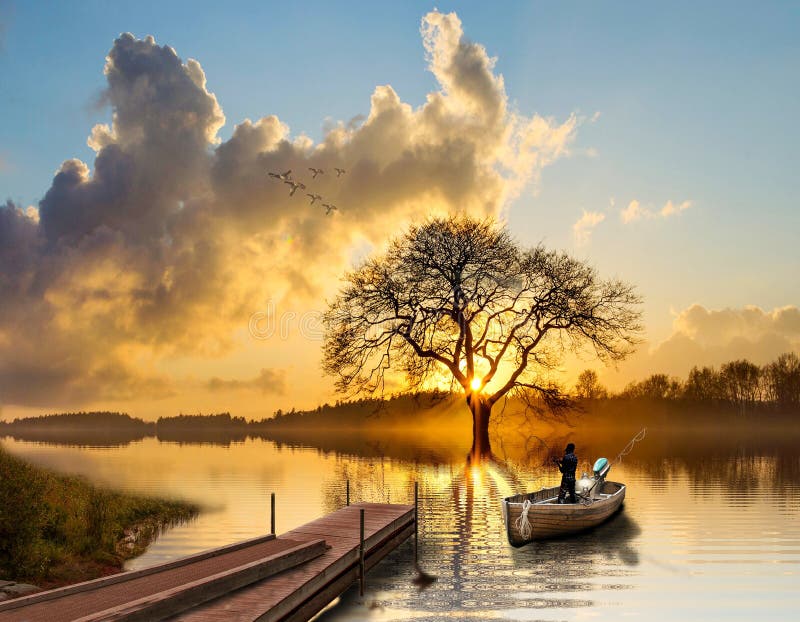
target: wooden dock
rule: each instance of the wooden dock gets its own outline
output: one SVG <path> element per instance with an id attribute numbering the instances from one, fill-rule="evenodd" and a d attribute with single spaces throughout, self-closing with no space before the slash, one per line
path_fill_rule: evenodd
<path id="1" fill-rule="evenodd" d="M 369 569 L 415 532 L 415 505 L 358 503 L 349 506 L 276 537 L 269 535 L 194 555 L 164 564 L 39 593 L 0 604 L 0 622 L 87 622 L 180 620 L 185 621 L 306 621 L 360 579 L 360 568 Z M 361 509 L 364 513 L 362 550 L 361 527 Z"/>

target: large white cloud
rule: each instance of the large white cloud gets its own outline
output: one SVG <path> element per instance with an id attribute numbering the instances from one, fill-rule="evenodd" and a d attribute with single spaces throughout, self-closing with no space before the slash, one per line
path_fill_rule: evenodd
<path id="1" fill-rule="evenodd" d="M 652 373 L 665 373 L 685 378 L 693 366 L 719 366 L 724 363 L 744 358 L 761 366 L 772 361 L 784 352 L 800 352 L 800 307 L 788 306 L 767 310 L 754 306 L 740 308 L 710 309 L 698 304 L 694 304 L 676 314 L 673 323 L 673 333 L 665 340 L 649 348 L 643 347 L 617 370 L 608 370 L 603 374 L 614 384 L 621 384 L 631 379 L 641 379 Z"/>
<path id="2" fill-rule="evenodd" d="M 36 211 L 27 212 L 8 202 L 0 210 L 0 400 L 5 403 L 63 405 L 91 400 L 168 395 L 179 389 L 157 366 L 167 356 L 216 356 L 236 346 L 233 331 L 247 326 L 248 318 L 268 297 L 312 301 L 319 305 L 357 248 L 382 245 L 400 226 L 429 214 L 456 211 L 497 215 L 548 164 L 568 153 L 579 122 L 573 114 L 562 123 L 535 115 L 527 117 L 510 110 L 503 80 L 483 46 L 467 41 L 457 15 L 433 12 L 422 18 L 421 34 L 429 66 L 439 85 L 417 109 L 404 102 L 389 84 L 374 88 L 366 118 L 360 123 L 332 125 L 320 143 L 292 134 L 284 122 L 272 115 L 238 124 L 227 142 L 217 136 L 226 119 L 197 60 L 183 61 L 171 47 L 123 33 L 114 43 L 104 67 L 108 85 L 104 98 L 114 113 L 110 125 L 96 125 L 87 143 L 97 152 L 93 168 L 76 159 L 64 161 Z M 288 187 L 265 173 L 289 170 L 309 187 L 289 197 Z M 318 204 L 311 206 L 305 192 L 317 192 L 340 210 L 328 218 Z M 214 381 L 215 389 L 255 386 L 252 381 Z M 264 370 L 258 381 L 271 378 L 282 378 L 279 370 Z M 326 173 L 313 180 L 308 167 L 323 168 Z M 341 178 L 333 173 L 336 166 L 348 170 Z"/>
<path id="3" fill-rule="evenodd" d="M 709 310 L 697 303 L 680 312 L 674 320 L 675 329 L 709 345 L 722 345 L 735 338 L 744 338 L 757 339 L 769 334 L 780 334 L 790 339 L 800 339 L 800 308 L 791 305 L 766 311 L 756 306 L 748 306 L 737 309 L 727 308 L 719 310 Z"/>

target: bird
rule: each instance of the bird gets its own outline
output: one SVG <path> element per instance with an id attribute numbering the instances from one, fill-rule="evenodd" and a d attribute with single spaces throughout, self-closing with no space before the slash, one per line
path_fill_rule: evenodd
<path id="1" fill-rule="evenodd" d="M 292 171 L 290 169 L 283 173 L 279 173 L 269 172 L 269 176 L 278 179 L 282 181 L 287 182 L 291 180 L 290 176 Z"/>
<path id="2" fill-rule="evenodd" d="M 312 172 L 312 178 L 316 178 L 318 174 L 324 174 L 324 170 L 311 167 L 307 169 Z"/>
<path id="3" fill-rule="evenodd" d="M 346 171 L 347 170 L 336 167 L 335 167 L 334 171 L 335 170 L 337 174 L 337 177 L 340 177 L 341 175 L 346 173 Z"/>
<path id="4" fill-rule="evenodd" d="M 331 204 L 324 203 L 323 202 L 322 207 L 326 208 L 326 215 L 329 215 L 334 211 L 339 209 L 336 206 Z"/>
<path id="5" fill-rule="evenodd" d="M 293 196 L 296 191 L 298 188 L 305 189 L 306 187 L 303 183 L 291 181 L 292 180 L 287 180 L 283 182 L 291 186 L 292 190 L 290 191 L 289 196 Z"/>
<path id="6" fill-rule="evenodd" d="M 314 204 L 316 200 L 321 200 L 322 196 L 318 194 L 311 194 L 307 193 L 307 196 L 311 198 L 310 205 Z"/>

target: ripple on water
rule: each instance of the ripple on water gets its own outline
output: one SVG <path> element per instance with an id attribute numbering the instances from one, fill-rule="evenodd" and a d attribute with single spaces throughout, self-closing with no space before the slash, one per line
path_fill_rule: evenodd
<path id="1" fill-rule="evenodd" d="M 514 490 L 518 482 L 537 481 L 536 488 L 553 483 L 553 474 L 536 467 L 498 467 L 488 474 L 456 464 L 442 466 L 401 460 L 323 454 L 311 449 L 279 449 L 269 442 L 251 441 L 223 448 L 169 445 L 147 440 L 127 447 L 100 450 L 34 446 L 20 442 L 4 442 L 8 449 L 54 467 L 138 492 L 186 498 L 210 509 L 188 524 L 168 530 L 128 567 L 138 568 L 262 534 L 269 530 L 269 492 L 276 492 L 278 531 L 283 532 L 343 505 L 345 479 L 351 479 L 353 500 L 409 502 L 413 497 L 413 481 L 421 482 L 419 566 L 438 580 L 421 592 L 414 583 L 413 543 L 405 542 L 369 573 L 367 596 L 362 601 L 352 589 L 319 618 L 331 622 L 358 620 L 454 620 L 477 619 L 535 620 L 647 618 L 663 620 L 715 619 L 759 620 L 765 612 L 792 620 L 797 606 L 796 588 L 800 565 L 800 506 L 795 463 L 766 456 L 747 461 L 732 453 L 729 464 L 718 458 L 704 465 L 664 461 L 653 464 L 628 460 L 615 468 L 614 477 L 629 484 L 624 510 L 598 529 L 575 537 L 513 549 L 505 539 L 497 477 Z M 747 494 L 724 483 L 731 473 L 750 484 Z M 774 479 L 788 463 L 794 471 L 782 477 L 783 489 L 776 490 Z"/>

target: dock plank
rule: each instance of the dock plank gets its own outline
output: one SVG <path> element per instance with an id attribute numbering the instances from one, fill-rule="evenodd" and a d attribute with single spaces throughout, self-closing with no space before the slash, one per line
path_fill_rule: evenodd
<path id="1" fill-rule="evenodd" d="M 298 541 L 287 539 L 271 539 L 256 545 L 184 565 L 106 585 L 101 585 L 91 590 L 72 593 L 56 598 L 20 606 L 0 612 L 0 622 L 53 622 L 58 620 L 73 621 L 161 592 L 182 586 L 265 558 L 280 559 L 281 553 L 294 551 L 298 546 L 308 546 L 319 538 Z"/>
<path id="2" fill-rule="evenodd" d="M 17 608 L 31 604 L 91 590 L 148 575 L 215 557 L 244 548 L 251 547 L 275 539 L 274 533 L 238 542 L 182 557 L 172 561 L 133 571 L 123 572 L 75 584 L 53 589 L 5 602 L 0 602 L 0 611 Z"/>
<path id="3" fill-rule="evenodd" d="M 358 578 L 359 544 L 359 509 L 365 509 L 365 563 L 368 568 L 375 564 L 414 532 L 414 505 L 355 504 L 283 534 L 296 540 L 320 536 L 326 525 L 349 527 L 342 535 L 326 534 L 325 539 L 331 548 L 323 555 L 302 565 L 171 618 L 171 622 L 276 622 L 288 619 L 297 620 L 308 619 L 346 589 Z"/>

